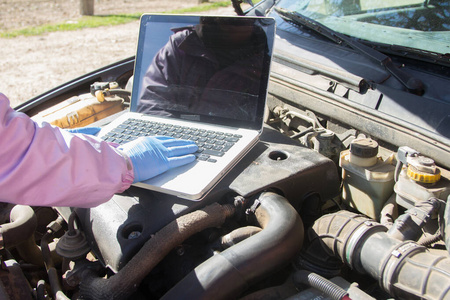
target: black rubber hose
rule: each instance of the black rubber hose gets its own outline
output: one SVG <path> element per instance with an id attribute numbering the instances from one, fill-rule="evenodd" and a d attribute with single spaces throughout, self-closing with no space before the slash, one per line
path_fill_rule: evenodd
<path id="1" fill-rule="evenodd" d="M 293 279 L 296 284 L 302 284 L 310 286 L 324 293 L 332 299 L 335 300 L 339 300 L 343 299 L 347 296 L 348 292 L 339 286 L 335 284 L 329 280 L 315 273 L 310 272 L 305 270 L 300 270 L 294 273 Z"/>
<path id="2" fill-rule="evenodd" d="M 250 237 L 220 253 L 215 255 L 197 267 L 169 291 L 162 299 L 233 299 L 237 297 L 252 284 L 291 261 L 301 248 L 304 236 L 303 224 L 299 215 L 284 197 L 271 192 L 263 192 L 258 199 L 260 204 L 255 211 L 255 216 L 259 224 L 264 230 Z"/>
<path id="3" fill-rule="evenodd" d="M 55 267 L 55 263 L 53 259 L 51 250 L 49 244 L 53 239 L 54 232 L 59 230 L 62 222 L 64 222 L 61 216 L 47 226 L 47 231 L 44 235 L 41 240 L 41 246 L 42 256 L 44 260 L 45 266 L 47 273 L 53 297 L 53 299 L 58 300 L 69 300 L 71 299 L 64 294 L 57 269 Z"/>
<path id="4" fill-rule="evenodd" d="M 149 240 L 144 245 L 140 250 L 118 273 L 107 279 L 100 278 L 95 274 L 87 272 L 85 273 L 80 285 L 80 295 L 82 299 L 107 300 L 127 299 L 134 293 L 141 282 L 147 275 L 172 249 L 180 244 L 186 239 L 196 233 L 208 228 L 221 226 L 225 222 L 226 218 L 234 215 L 234 206 L 224 205 L 224 206 L 214 203 L 204 208 L 178 218 L 170 223 L 159 231 Z"/>
<path id="5" fill-rule="evenodd" d="M 36 289 L 36 299 L 39 300 L 44 300 L 46 299 L 45 288 L 45 282 L 44 280 L 40 280 L 37 282 Z"/>
<path id="6" fill-rule="evenodd" d="M 416 241 L 422 236 L 423 232 L 423 227 L 427 224 L 431 217 L 439 212 L 441 200 L 433 197 L 424 201 L 420 201 L 415 203 L 415 205 L 397 218 L 391 228 L 389 229 L 388 234 L 392 237 L 402 241 L 411 240 Z"/>

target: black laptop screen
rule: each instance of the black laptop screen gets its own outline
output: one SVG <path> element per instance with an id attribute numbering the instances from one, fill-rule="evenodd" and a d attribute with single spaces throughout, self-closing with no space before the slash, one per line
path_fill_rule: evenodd
<path id="1" fill-rule="evenodd" d="M 142 15 L 134 77 L 131 111 L 154 115 L 173 117 L 196 121 L 255 129 L 260 129 L 262 125 L 275 28 L 273 19 L 268 18 L 170 15 Z"/>

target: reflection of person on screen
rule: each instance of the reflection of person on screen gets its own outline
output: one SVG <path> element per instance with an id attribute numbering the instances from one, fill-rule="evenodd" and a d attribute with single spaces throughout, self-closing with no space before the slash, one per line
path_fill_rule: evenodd
<path id="1" fill-rule="evenodd" d="M 143 112 L 149 112 L 153 114 L 168 115 L 181 111 L 186 113 L 225 117 L 237 119 L 249 119 L 256 110 L 264 51 L 267 46 L 265 35 L 261 27 L 236 25 L 220 23 L 217 18 L 201 18 L 200 25 L 176 29 L 168 42 L 157 54 L 151 64 L 143 80 L 141 96 L 138 111 Z"/>

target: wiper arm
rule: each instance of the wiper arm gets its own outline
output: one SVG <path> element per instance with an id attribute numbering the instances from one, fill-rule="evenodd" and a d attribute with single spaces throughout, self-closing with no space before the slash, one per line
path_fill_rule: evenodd
<path id="1" fill-rule="evenodd" d="M 417 95 L 421 95 L 424 93 L 424 89 L 422 81 L 399 68 L 395 65 L 390 57 L 376 50 L 337 32 L 322 24 L 297 12 L 287 10 L 283 8 L 275 7 L 275 11 L 285 20 L 289 22 L 293 22 L 294 24 L 304 26 L 315 31 L 321 35 L 333 41 L 338 44 L 345 44 L 365 55 L 375 61 L 379 63 L 405 86 L 409 92 Z"/>

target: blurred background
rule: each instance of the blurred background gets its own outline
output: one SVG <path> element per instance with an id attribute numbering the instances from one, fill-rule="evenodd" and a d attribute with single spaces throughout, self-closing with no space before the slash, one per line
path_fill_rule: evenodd
<path id="1" fill-rule="evenodd" d="M 139 16 L 143 13 L 159 12 L 174 13 L 235 15 L 230 1 L 208 0 L 165 0 L 161 1 L 149 0 L 144 1 L 138 0 L 0 0 L 0 92 L 9 98 L 13 107 L 65 82 L 104 66 L 135 54 L 137 37 L 139 26 Z"/>

